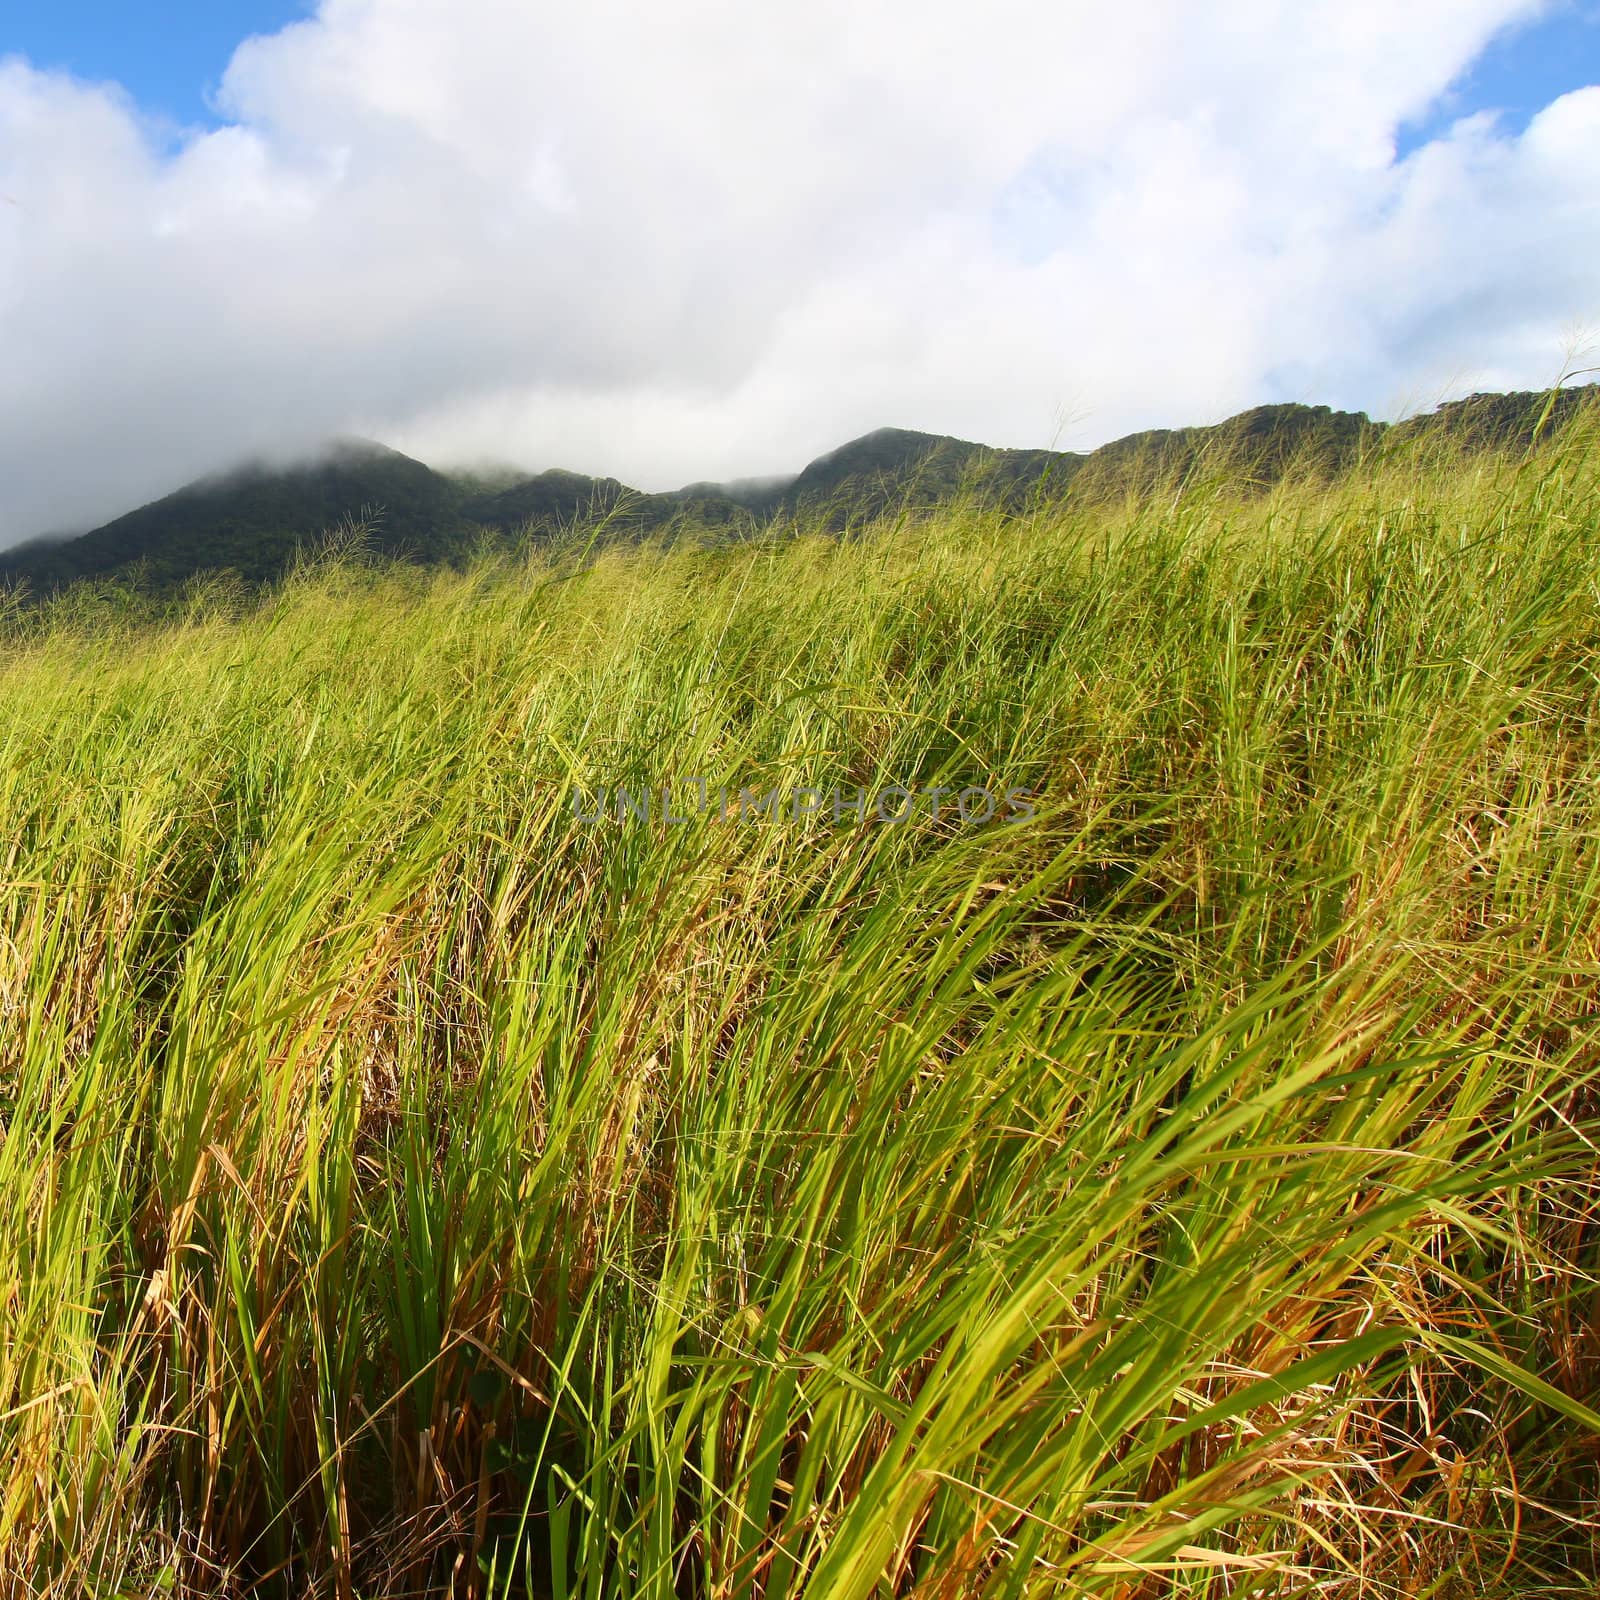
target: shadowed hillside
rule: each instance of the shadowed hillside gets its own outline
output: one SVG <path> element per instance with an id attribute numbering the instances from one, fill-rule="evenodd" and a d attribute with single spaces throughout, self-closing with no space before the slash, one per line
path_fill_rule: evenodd
<path id="1" fill-rule="evenodd" d="M 193 483 L 164 498 L 64 543 L 8 553 L 0 572 L 46 591 L 74 579 L 126 573 L 137 567 L 156 588 L 171 585 L 202 571 L 233 570 L 248 582 L 267 581 L 283 573 L 299 548 L 313 544 L 328 530 L 365 515 L 371 523 L 371 543 L 381 552 L 437 561 L 466 550 L 474 528 L 461 512 L 462 491 L 440 473 L 402 454 L 370 441 L 339 441 L 312 463 L 287 468 L 253 465 Z"/>
<path id="2" fill-rule="evenodd" d="M 339 442 L 310 464 L 285 469 L 255 465 L 199 481 L 80 537 L 53 543 L 38 541 L 0 554 L 0 579 L 43 595 L 81 578 L 135 579 L 156 592 L 169 592 L 199 573 L 230 570 L 252 585 L 280 577 L 300 550 L 340 524 L 363 523 L 373 549 L 428 565 L 457 561 L 484 538 L 540 540 L 571 527 L 603 525 L 606 534 L 627 537 L 680 530 L 726 534 L 792 518 L 837 531 L 905 510 L 924 513 L 968 493 L 1009 512 L 1067 494 L 1080 502 L 1172 491 L 1211 480 L 1244 497 L 1296 476 L 1329 483 L 1368 460 L 1402 451 L 1516 452 L 1555 435 L 1594 402 L 1594 386 L 1545 393 L 1477 395 L 1392 426 L 1355 413 L 1295 404 L 1260 406 L 1216 425 L 1135 433 L 1085 454 L 1037 449 L 1009 449 L 906 429 L 880 428 L 810 462 L 794 477 L 694 483 L 672 492 L 642 493 L 615 479 L 553 469 L 534 474 L 448 475 L 367 440 Z"/>
<path id="3" fill-rule="evenodd" d="M 1387 429 L 1386 444 L 1425 440 L 1447 441 L 1464 450 L 1526 450 L 1544 437 L 1560 432 L 1585 408 L 1595 403 L 1596 386 L 1588 385 L 1547 392 L 1482 393 L 1439 406 L 1434 412 L 1407 419 Z"/>
<path id="4" fill-rule="evenodd" d="M 1062 487 L 1087 460 L 1085 456 L 1051 451 L 1002 449 L 954 438 L 895 428 L 882 428 L 850 442 L 810 463 L 775 503 L 775 508 L 791 514 L 824 512 L 834 525 L 869 520 L 904 504 L 928 506 L 940 504 L 967 488 L 981 488 L 1011 507 L 1018 504 L 1044 480 Z"/>
<path id="5" fill-rule="evenodd" d="M 1294 470 L 1329 479 L 1351 468 L 1383 432 L 1364 415 L 1295 404 L 1260 406 L 1214 426 L 1139 432 L 1105 446 L 1091 454 L 1075 487 L 1078 493 L 1094 495 L 1146 490 L 1159 484 L 1178 484 L 1196 475 L 1216 474 L 1241 487 L 1270 485 Z"/>
<path id="6" fill-rule="evenodd" d="M 525 479 L 495 493 L 471 496 L 462 502 L 461 513 L 476 524 L 510 530 L 529 524 L 554 527 L 568 524 L 583 518 L 607 514 L 630 490 L 616 478 L 597 478 L 561 469 L 551 469 Z"/>

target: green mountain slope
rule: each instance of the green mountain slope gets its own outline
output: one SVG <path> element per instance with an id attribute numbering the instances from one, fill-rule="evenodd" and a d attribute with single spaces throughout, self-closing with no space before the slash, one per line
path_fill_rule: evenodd
<path id="1" fill-rule="evenodd" d="M 0 554 L 0 583 L 23 583 L 40 595 L 76 579 L 140 574 L 151 586 L 170 589 L 196 573 L 229 568 L 253 584 L 277 577 L 302 547 L 345 521 L 368 520 L 374 549 L 428 563 L 455 560 L 488 530 L 538 536 L 603 518 L 612 532 L 639 534 L 676 526 L 727 530 L 791 517 L 840 529 L 906 507 L 933 507 L 969 489 L 1010 510 L 1039 495 L 1096 499 L 1140 492 L 1206 474 L 1235 487 L 1268 486 L 1292 471 L 1334 478 L 1373 454 L 1421 444 L 1472 450 L 1516 450 L 1559 431 L 1600 395 L 1598 386 L 1541 394 L 1477 395 L 1392 426 L 1364 415 L 1296 404 L 1260 406 L 1216 425 L 1135 433 L 1087 454 L 1003 448 L 895 427 L 875 430 L 812 461 L 794 477 L 693 483 L 675 492 L 643 494 L 614 479 L 555 469 L 524 477 L 508 470 L 452 477 L 369 441 L 341 441 L 310 463 L 285 469 L 256 465 L 194 483 L 78 538 L 20 546 Z"/>
<path id="2" fill-rule="evenodd" d="M 560 469 L 552 469 L 527 478 L 497 492 L 469 497 L 461 503 L 462 514 L 477 524 L 512 531 L 526 525 L 557 526 L 609 512 L 630 490 L 615 478 L 597 478 Z"/>
<path id="3" fill-rule="evenodd" d="M 711 527 L 749 520 L 767 509 L 760 496 L 738 485 L 698 484 L 673 492 L 644 494 L 612 478 L 597 478 L 553 468 L 492 494 L 471 496 L 462 503 L 462 513 L 479 525 L 512 534 L 528 528 L 541 533 L 602 517 L 619 530 L 643 532 L 684 520 Z"/>
<path id="4" fill-rule="evenodd" d="M 885 427 L 850 442 L 810 463 L 775 500 L 773 509 L 792 514 L 825 514 L 830 522 L 864 521 L 906 503 L 936 505 L 967 487 L 980 487 L 1013 504 L 1046 478 L 1062 487 L 1087 460 L 1086 456 L 1041 450 L 1002 449 L 955 438 Z"/>
<path id="5" fill-rule="evenodd" d="M 1260 406 L 1213 426 L 1139 432 L 1101 447 L 1089 457 L 1075 491 L 1086 496 L 1141 490 L 1208 471 L 1227 476 L 1234 483 L 1270 485 L 1291 470 L 1306 470 L 1330 477 L 1349 469 L 1383 432 L 1364 415 L 1296 404 Z"/>
<path id="6" fill-rule="evenodd" d="M 53 546 L 35 546 L 0 556 L 0 575 L 27 579 L 37 591 L 48 590 L 76 578 L 104 576 L 140 568 L 157 587 L 176 583 L 203 570 L 232 569 L 252 583 L 279 575 L 301 547 L 314 544 L 328 529 L 370 513 L 373 546 L 383 552 L 439 561 L 467 548 L 474 526 L 462 513 L 462 491 L 451 480 L 409 457 L 367 441 L 339 441 L 311 463 L 285 468 L 253 465 L 195 483 L 79 537 Z"/>
<path id="7" fill-rule="evenodd" d="M 1439 406 L 1434 412 L 1402 421 L 1387 430 L 1385 443 L 1398 444 L 1424 439 L 1443 440 L 1467 450 L 1521 450 L 1565 428 L 1582 409 L 1598 402 L 1600 385 L 1587 385 L 1546 392 L 1481 393 Z"/>

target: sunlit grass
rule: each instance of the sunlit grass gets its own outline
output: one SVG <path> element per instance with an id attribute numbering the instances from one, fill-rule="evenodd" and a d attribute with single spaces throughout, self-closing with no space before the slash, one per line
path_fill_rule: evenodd
<path id="1" fill-rule="evenodd" d="M 1359 481 L 1236 500 L 1215 480 L 1113 511 L 1058 503 L 1010 520 L 972 504 L 859 536 L 552 553 L 448 574 L 311 566 L 260 603 L 214 589 L 159 627 L 84 593 L 12 618 L 0 668 L 0 1566 L 8 1593 L 648 1596 L 1588 1595 L 1596 1556 L 1596 978 L 1600 971 L 1600 497 L 1591 430 L 1526 463 L 1379 460 Z M 580 822 L 571 792 L 694 777 L 728 789 L 1026 786 L 1038 815 L 1024 823 L 771 821 Z"/>

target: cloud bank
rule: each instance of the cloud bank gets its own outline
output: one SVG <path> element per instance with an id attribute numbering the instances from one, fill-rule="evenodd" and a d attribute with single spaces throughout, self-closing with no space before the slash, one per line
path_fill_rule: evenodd
<path id="1" fill-rule="evenodd" d="M 1116 8 L 1037 0 L 820 0 L 755 8 L 719 0 L 514 7 L 497 0 L 325 0 L 314 17 L 239 46 L 219 91 L 222 126 L 172 140 L 122 94 L 0 59 L 0 542 L 87 525 L 247 453 L 289 453 L 337 431 L 362 430 L 435 461 L 495 458 L 613 473 L 645 487 L 790 468 L 849 435 L 886 422 L 1018 445 L 1087 446 L 1139 426 L 1208 421 L 1266 399 L 1309 399 L 1388 413 L 1468 388 L 1539 385 L 1556 375 L 1565 331 L 1600 317 L 1600 87 L 1566 95 L 1514 138 L 1480 115 L 1396 163 L 1394 132 L 1436 101 L 1500 31 L 1538 16 L 1531 0 L 1216 0 L 1146 0 Z"/>

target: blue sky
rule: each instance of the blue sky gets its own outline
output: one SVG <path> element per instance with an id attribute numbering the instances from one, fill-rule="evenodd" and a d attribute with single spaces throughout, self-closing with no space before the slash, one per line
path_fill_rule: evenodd
<path id="1" fill-rule="evenodd" d="M 120 82 L 148 112 L 185 124 L 217 121 L 207 101 L 238 42 L 251 34 L 272 32 L 314 10 L 313 0 L 141 0 L 54 0 L 48 5 L 26 5 L 0 17 L 0 53 L 21 53 L 39 68 L 63 68 L 82 78 Z M 1398 155 L 1404 156 L 1463 116 L 1486 109 L 1502 113 L 1507 131 L 1520 131 L 1537 111 L 1569 90 L 1600 82 L 1600 0 L 1560 0 L 1542 20 L 1502 34 L 1426 117 L 1399 130 Z"/>
<path id="2" fill-rule="evenodd" d="M 88 80 L 114 80 L 126 88 L 146 111 L 183 123 L 213 123 L 216 119 L 206 104 L 239 41 L 253 34 L 274 32 L 315 9 L 310 0 L 88 0 L 49 0 L 43 4 L 22 2 L 0 7 L 0 54 L 21 53 L 38 68 L 63 69 Z"/>
<path id="3" fill-rule="evenodd" d="M 1482 110 L 1500 113 L 1505 131 L 1519 133 L 1539 110 L 1569 91 L 1600 83 L 1600 0 L 1565 0 L 1536 22 L 1504 31 L 1423 119 L 1400 130 L 1396 153 L 1402 158 L 1462 117 Z"/>

